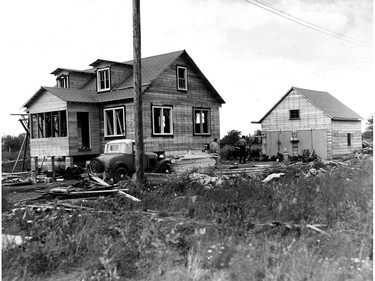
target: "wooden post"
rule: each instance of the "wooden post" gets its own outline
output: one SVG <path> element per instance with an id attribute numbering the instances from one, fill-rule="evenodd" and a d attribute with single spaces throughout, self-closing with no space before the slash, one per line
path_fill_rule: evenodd
<path id="1" fill-rule="evenodd" d="M 144 153 L 143 130 L 142 98 L 141 63 L 141 37 L 140 14 L 140 0 L 133 0 L 133 58 L 134 62 L 133 67 L 133 75 L 134 97 L 134 115 L 135 133 L 136 153 L 135 157 L 136 179 L 137 183 L 143 183 L 144 179 L 144 159 L 143 157 Z"/>

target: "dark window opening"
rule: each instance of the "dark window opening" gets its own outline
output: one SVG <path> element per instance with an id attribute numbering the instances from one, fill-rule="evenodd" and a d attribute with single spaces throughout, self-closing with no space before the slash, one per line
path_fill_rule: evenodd
<path id="1" fill-rule="evenodd" d="M 299 119 L 300 117 L 299 110 L 290 110 L 290 119 Z"/>
<path id="2" fill-rule="evenodd" d="M 90 148 L 90 140 L 89 121 L 89 113 L 87 112 L 77 112 L 77 123 L 78 143 L 78 148 L 82 150 L 86 150 Z"/>
<path id="3" fill-rule="evenodd" d="M 187 90 L 187 69 L 186 67 L 182 67 L 178 66 L 177 69 L 177 89 L 180 90 Z"/>
<path id="4" fill-rule="evenodd" d="M 351 146 L 351 133 L 348 133 L 347 136 L 347 145 L 350 146 Z"/>
<path id="5" fill-rule="evenodd" d="M 153 107 L 153 113 L 152 117 L 153 121 L 153 134 L 156 135 L 172 135 L 173 133 L 172 112 L 172 108 L 170 107 L 163 107 L 157 106 L 159 107 L 154 106 L 156 107 Z"/>
<path id="6" fill-rule="evenodd" d="M 62 137 L 66 137 L 67 135 L 66 111 L 56 111 L 54 112 L 49 112 L 43 113 L 31 114 L 31 138 L 39 138 Z"/>

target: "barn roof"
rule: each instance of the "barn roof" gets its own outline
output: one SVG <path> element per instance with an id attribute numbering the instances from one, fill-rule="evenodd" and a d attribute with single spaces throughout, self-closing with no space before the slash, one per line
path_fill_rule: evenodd
<path id="1" fill-rule="evenodd" d="M 313 104 L 327 114 L 331 119 L 336 120 L 344 120 L 359 121 L 363 118 L 329 93 L 324 91 L 319 91 L 306 89 L 295 87 L 291 87 L 283 97 L 258 121 L 253 123 L 260 123 L 273 111 L 275 107 L 279 104 L 294 90 L 302 95 Z"/>

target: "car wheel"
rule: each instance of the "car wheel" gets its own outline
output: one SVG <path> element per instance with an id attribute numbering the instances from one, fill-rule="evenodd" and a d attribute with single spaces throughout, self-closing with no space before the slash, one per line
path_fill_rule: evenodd
<path id="1" fill-rule="evenodd" d="M 168 163 L 166 163 L 162 165 L 159 171 L 161 172 L 159 173 L 167 173 L 167 174 L 171 173 L 171 165 Z"/>
<path id="2" fill-rule="evenodd" d="M 100 173 L 104 171 L 104 164 L 98 159 L 94 159 L 90 162 L 89 167 L 89 171 L 92 173 Z"/>
<path id="3" fill-rule="evenodd" d="M 118 167 L 120 168 L 117 168 L 114 174 L 114 182 L 116 183 L 127 178 L 129 174 L 127 169 L 123 167 Z"/>

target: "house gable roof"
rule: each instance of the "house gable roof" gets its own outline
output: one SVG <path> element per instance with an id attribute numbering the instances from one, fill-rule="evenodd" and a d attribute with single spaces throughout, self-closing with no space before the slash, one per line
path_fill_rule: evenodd
<path id="1" fill-rule="evenodd" d="M 108 102 L 125 99 L 129 99 L 134 97 L 133 86 L 133 73 L 131 73 L 110 91 L 108 92 L 98 94 L 94 91 L 80 89 L 49 87 L 41 87 L 22 107 L 28 107 L 45 90 L 65 101 L 69 102 L 98 103 Z M 141 62 L 142 82 L 142 93 L 146 92 L 151 86 L 154 81 L 176 60 L 182 55 L 185 54 L 187 58 L 204 80 L 213 93 L 221 103 L 225 103 L 225 102 L 189 56 L 184 49 L 179 51 L 159 55 L 143 58 Z M 122 62 L 115 62 L 106 60 L 98 59 L 89 66 L 94 66 L 99 64 L 102 62 L 109 62 L 132 67 L 134 63 L 133 60 Z M 82 71 L 62 68 L 58 68 L 51 74 L 56 74 L 62 71 L 78 72 L 90 74 L 95 73 L 95 68 Z"/>
<path id="2" fill-rule="evenodd" d="M 273 111 L 275 107 L 279 104 L 294 90 L 302 95 L 313 104 L 329 116 L 333 120 L 339 120 L 358 121 L 362 119 L 362 117 L 345 105 L 343 103 L 327 92 L 321 91 L 310 90 L 296 87 L 291 87 L 283 97 L 258 121 L 253 123 L 260 123 Z"/>

